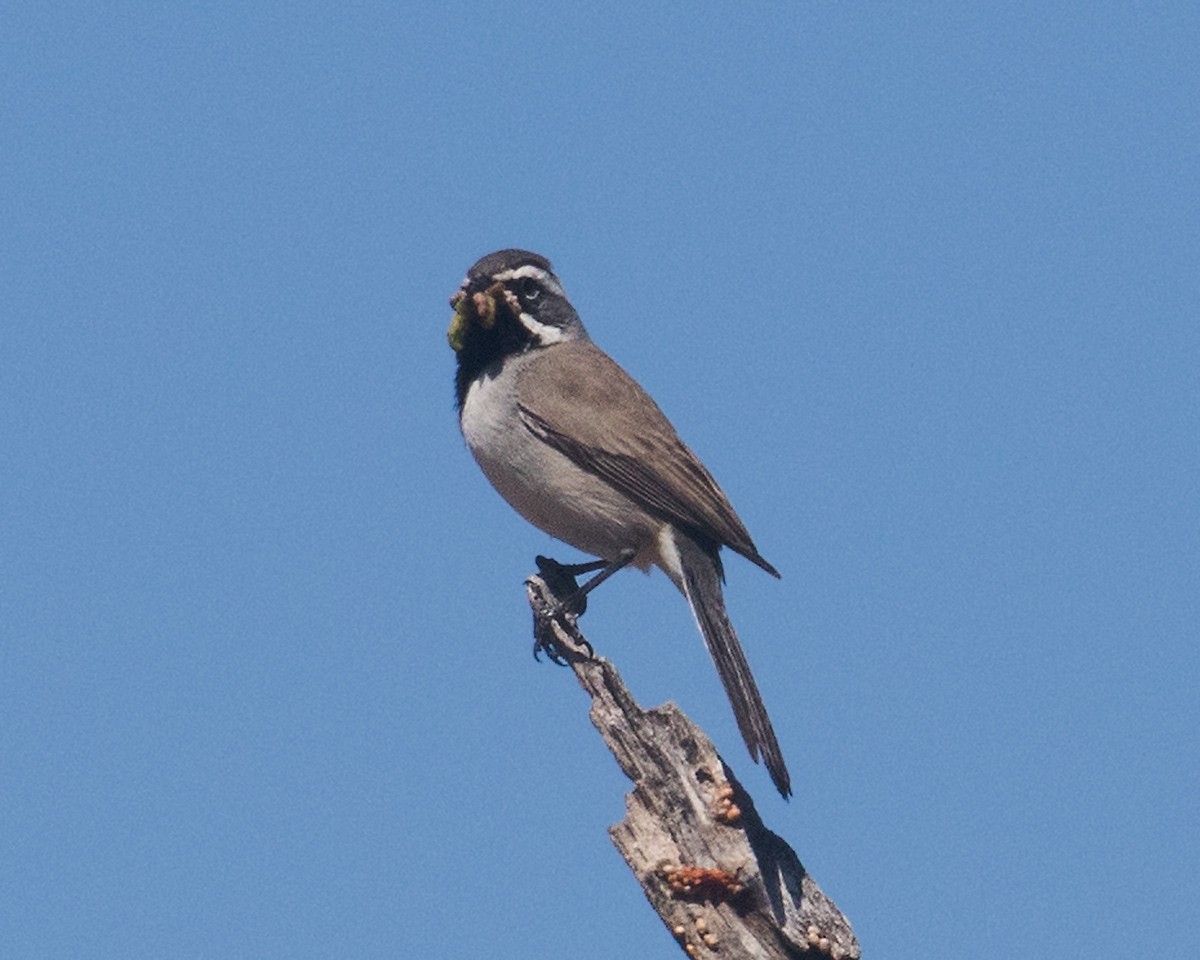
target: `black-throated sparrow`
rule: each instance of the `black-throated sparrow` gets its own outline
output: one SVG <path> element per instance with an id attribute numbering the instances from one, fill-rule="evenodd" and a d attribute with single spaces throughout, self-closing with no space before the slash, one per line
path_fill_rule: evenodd
<path id="1" fill-rule="evenodd" d="M 775 786 L 785 798 L 791 791 L 789 775 L 763 702 L 723 602 L 720 548 L 726 545 L 777 578 L 780 574 L 759 553 L 721 488 L 676 432 L 654 401 L 629 375 L 593 343 L 546 259 L 528 251 L 507 248 L 479 259 L 450 301 L 455 311 L 447 337 L 457 356 L 456 395 L 462 431 L 474 456 L 494 487 L 524 518 L 551 535 L 606 562 L 598 579 L 629 563 L 643 570 L 658 565 L 686 597 L 728 694 L 738 726 L 755 762 L 762 755 Z"/>

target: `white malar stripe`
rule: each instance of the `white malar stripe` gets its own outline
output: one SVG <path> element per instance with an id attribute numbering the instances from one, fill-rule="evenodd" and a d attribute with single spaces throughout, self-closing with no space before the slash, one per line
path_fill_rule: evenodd
<path id="1" fill-rule="evenodd" d="M 563 340 L 564 334 L 563 330 L 556 326 L 542 323 L 526 312 L 520 312 L 518 316 L 522 324 L 540 344 L 546 345 Z"/>

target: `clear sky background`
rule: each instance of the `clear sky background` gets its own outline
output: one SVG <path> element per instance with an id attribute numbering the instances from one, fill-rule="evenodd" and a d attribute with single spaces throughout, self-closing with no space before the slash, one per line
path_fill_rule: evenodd
<path id="1" fill-rule="evenodd" d="M 525 524 L 491 491 L 460 440 L 453 406 L 448 297 L 476 257 L 519 244 L 549 256 L 594 337 L 650 390 L 722 483 L 782 582 L 731 556 L 728 597 L 799 789 L 785 804 L 748 758 L 687 608 L 662 575 L 623 574 L 598 594 L 583 627 L 647 706 L 673 698 L 709 732 L 777 830 L 854 923 L 868 956 L 1117 956 L 1193 957 L 1200 890 L 1200 629 L 1200 8 L 1195 4 L 420 4 L 369 1 L 353 4 L 11 3 L 0 20 L 0 948 L 4 958 L 678 957 L 607 836 L 628 784 L 586 720 L 586 701 L 568 672 L 534 661 L 522 583 L 537 552 L 578 556 Z"/>

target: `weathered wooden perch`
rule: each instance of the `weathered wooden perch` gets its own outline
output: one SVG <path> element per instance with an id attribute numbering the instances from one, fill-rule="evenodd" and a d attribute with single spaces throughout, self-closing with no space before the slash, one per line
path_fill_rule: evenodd
<path id="1" fill-rule="evenodd" d="M 645 711 L 635 702 L 612 663 L 596 657 L 576 626 L 576 616 L 562 609 L 574 591 L 574 580 L 542 565 L 542 574 L 525 581 L 534 619 L 535 643 L 555 660 L 569 664 L 592 702 L 589 716 L 635 788 L 626 796 L 626 819 L 610 828 L 611 838 L 641 884 L 649 901 L 688 956 L 725 960 L 790 958 L 856 960 L 862 953 L 848 921 L 818 887 L 787 843 L 764 826 L 752 801 L 703 732 L 672 703 Z"/>

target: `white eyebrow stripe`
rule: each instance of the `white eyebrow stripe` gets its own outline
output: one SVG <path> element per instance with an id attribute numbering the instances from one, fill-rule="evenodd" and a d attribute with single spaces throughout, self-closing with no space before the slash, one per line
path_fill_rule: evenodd
<path id="1" fill-rule="evenodd" d="M 530 278 L 545 281 L 549 276 L 548 272 L 532 264 L 527 264 L 520 267 L 494 274 L 492 280 L 500 282 L 504 282 L 515 279 L 524 278 Z"/>
<path id="2" fill-rule="evenodd" d="M 536 280 L 554 294 L 565 299 L 566 295 L 564 290 L 552 273 L 531 264 L 527 264 L 520 267 L 495 274 L 492 278 L 495 282 L 505 283 L 511 280 L 527 278 Z"/>

